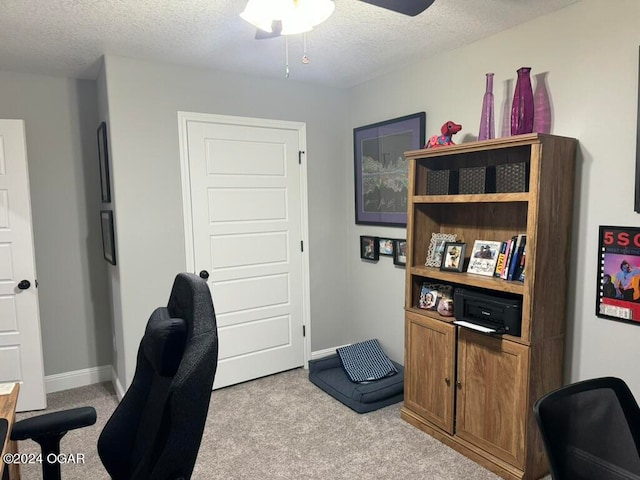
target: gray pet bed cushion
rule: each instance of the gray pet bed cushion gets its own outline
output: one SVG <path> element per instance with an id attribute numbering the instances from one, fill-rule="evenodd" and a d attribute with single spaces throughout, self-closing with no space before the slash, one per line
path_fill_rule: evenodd
<path id="1" fill-rule="evenodd" d="M 402 401 L 403 397 L 404 368 L 396 362 L 392 362 L 398 371 L 397 374 L 367 383 L 355 383 L 349 380 L 342 366 L 340 359 L 336 353 L 329 356 L 309 361 L 309 380 L 321 389 L 342 403 L 359 413 L 366 413 Z"/>

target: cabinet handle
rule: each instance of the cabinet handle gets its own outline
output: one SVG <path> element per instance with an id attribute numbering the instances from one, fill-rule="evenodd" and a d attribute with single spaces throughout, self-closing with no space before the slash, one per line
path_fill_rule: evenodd
<path id="1" fill-rule="evenodd" d="M 445 379 L 446 384 L 449 386 L 450 384 L 450 379 L 451 378 L 447 377 Z"/>
<path id="2" fill-rule="evenodd" d="M 462 383 L 458 380 L 456 383 L 457 387 L 460 388 L 462 387 Z"/>

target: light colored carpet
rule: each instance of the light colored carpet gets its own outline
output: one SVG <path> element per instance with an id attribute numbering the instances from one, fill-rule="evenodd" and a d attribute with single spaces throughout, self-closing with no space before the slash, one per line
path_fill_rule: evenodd
<path id="1" fill-rule="evenodd" d="M 309 382 L 306 370 L 296 369 L 213 392 L 206 428 L 192 479 L 257 480 L 286 479 L 317 479 L 328 480 L 349 479 L 458 480 L 497 480 L 497 476 L 400 419 L 400 403 L 366 414 L 357 414 L 332 398 Z M 118 402 L 110 384 L 98 384 L 48 395 L 49 411 L 92 404 L 99 414 L 96 426 L 69 432 L 62 441 L 62 453 L 85 453 L 84 465 L 66 465 L 61 468 L 65 480 L 107 479 L 96 451 L 96 443 L 101 429 Z M 41 479 L 40 465 L 24 465 L 21 472 L 24 480 Z M 39 447 L 34 442 L 20 442 L 20 452 L 37 452 Z M 18 418 L 25 418 L 39 412 L 18 414 Z"/>

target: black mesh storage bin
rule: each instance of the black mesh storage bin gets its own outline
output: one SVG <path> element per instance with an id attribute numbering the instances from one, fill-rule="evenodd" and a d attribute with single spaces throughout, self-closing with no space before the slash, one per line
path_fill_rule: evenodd
<path id="1" fill-rule="evenodd" d="M 447 195 L 456 193 L 457 189 L 457 172 L 454 170 L 450 170 L 428 170 L 427 175 L 426 195 Z"/>
<path id="2" fill-rule="evenodd" d="M 496 167 L 496 192 L 524 192 L 529 190 L 528 186 L 529 180 L 528 176 L 529 171 L 525 162 L 521 163 L 512 163 L 497 165 Z"/>
<path id="3" fill-rule="evenodd" d="M 459 194 L 476 194 L 491 193 L 495 192 L 495 170 L 491 167 L 476 167 L 472 168 L 461 168 L 459 174 Z"/>

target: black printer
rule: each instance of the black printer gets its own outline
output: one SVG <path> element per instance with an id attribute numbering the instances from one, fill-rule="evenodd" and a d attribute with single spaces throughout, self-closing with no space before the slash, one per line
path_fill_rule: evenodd
<path id="1" fill-rule="evenodd" d="M 454 293 L 454 315 L 456 319 L 455 324 L 490 334 L 507 334 L 515 336 L 521 336 L 522 308 L 522 298 L 514 298 L 492 294 L 488 294 L 465 288 L 455 288 Z"/>

